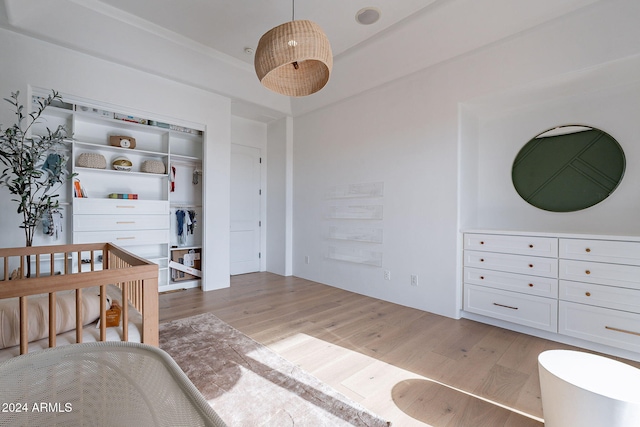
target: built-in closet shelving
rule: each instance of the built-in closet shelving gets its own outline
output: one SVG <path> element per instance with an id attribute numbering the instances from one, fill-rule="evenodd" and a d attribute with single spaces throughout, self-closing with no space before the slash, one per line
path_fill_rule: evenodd
<path id="1" fill-rule="evenodd" d="M 66 216 L 66 239 L 62 243 L 112 242 L 158 264 L 160 291 L 200 286 L 201 278 L 178 271 L 170 266 L 171 261 L 183 262 L 182 253 L 191 252 L 190 257 L 198 260 L 194 268 L 201 270 L 203 251 L 202 225 L 203 211 L 203 126 L 173 124 L 147 117 L 129 116 L 127 112 L 79 100 L 64 99 L 65 102 L 47 107 L 39 123 L 33 128 L 33 132 L 43 133 L 60 125 L 65 127 L 69 135 L 67 151 L 70 171 L 76 175 L 69 185 L 59 190 L 61 206 L 72 209 Z M 179 239 L 176 211 L 195 212 L 195 226 Z M 106 164 L 105 168 L 86 167 L 86 161 L 78 165 L 81 154 L 102 155 Z M 114 135 L 135 138 L 135 149 L 110 145 L 109 137 Z M 111 165 L 117 157 L 125 157 L 133 163 L 130 171 L 116 170 Z M 142 171 L 144 161 L 162 162 L 164 171 Z M 131 195 L 136 194 L 137 198 L 110 198 L 111 193 Z M 79 181 L 84 198 L 74 192 L 74 181 Z M 34 92 L 34 103 L 40 94 Z"/>

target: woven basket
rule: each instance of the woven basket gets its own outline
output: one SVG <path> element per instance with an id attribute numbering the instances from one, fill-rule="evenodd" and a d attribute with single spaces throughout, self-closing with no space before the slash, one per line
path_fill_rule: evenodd
<path id="1" fill-rule="evenodd" d="M 104 156 L 100 154 L 96 153 L 81 153 L 78 157 L 76 164 L 77 166 L 82 167 L 100 169 L 106 169 L 106 160 Z"/>
<path id="2" fill-rule="evenodd" d="M 160 174 L 165 174 L 165 167 L 164 163 L 158 160 L 145 160 L 141 166 L 141 172 Z"/>

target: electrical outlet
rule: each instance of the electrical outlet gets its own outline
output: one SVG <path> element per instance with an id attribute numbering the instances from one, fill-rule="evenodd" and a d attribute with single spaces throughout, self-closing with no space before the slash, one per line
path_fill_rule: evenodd
<path id="1" fill-rule="evenodd" d="M 384 279 L 388 281 L 391 280 L 391 274 L 389 270 L 384 270 Z"/>
<path id="2" fill-rule="evenodd" d="M 305 264 L 310 264 L 310 258 L 308 255 L 304 257 Z"/>
<path id="3" fill-rule="evenodd" d="M 416 275 L 411 275 L 411 286 L 418 286 L 418 276 Z"/>

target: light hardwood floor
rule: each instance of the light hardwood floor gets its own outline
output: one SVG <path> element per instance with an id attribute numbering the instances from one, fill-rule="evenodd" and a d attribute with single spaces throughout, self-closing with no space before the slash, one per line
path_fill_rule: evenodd
<path id="1" fill-rule="evenodd" d="M 264 344 L 370 410 L 392 422 L 394 427 L 415 426 L 462 426 L 467 427 L 542 426 L 542 413 L 537 365 L 537 354 L 548 349 L 572 347 L 467 320 L 455 320 L 367 297 L 295 277 L 284 277 L 268 273 L 232 276 L 230 288 L 208 292 L 192 289 L 160 295 L 160 321 L 164 322 L 206 312 L 212 313 L 254 339 Z"/>

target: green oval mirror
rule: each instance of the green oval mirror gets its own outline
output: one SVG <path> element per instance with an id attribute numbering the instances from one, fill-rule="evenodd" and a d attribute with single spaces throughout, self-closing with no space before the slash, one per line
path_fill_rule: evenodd
<path id="1" fill-rule="evenodd" d="M 625 158 L 623 150 L 616 140 L 601 130 L 589 127 L 576 125 L 558 127 L 542 133 L 530 140 L 518 153 L 512 166 L 512 181 L 517 192 L 528 203 L 541 209 L 553 212 L 569 212 L 581 210 L 592 206 L 604 200 L 615 190 L 622 179 L 625 168 Z"/>

